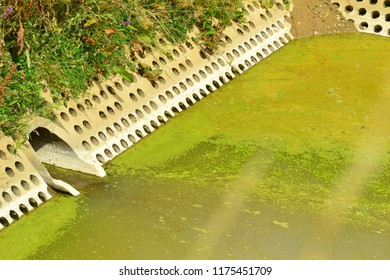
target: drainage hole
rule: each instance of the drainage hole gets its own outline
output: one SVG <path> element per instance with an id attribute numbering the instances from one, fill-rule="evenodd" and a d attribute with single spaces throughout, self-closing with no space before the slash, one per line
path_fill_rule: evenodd
<path id="1" fill-rule="evenodd" d="M 12 219 L 16 221 L 17 220 L 19 220 L 19 216 L 18 215 L 14 210 L 10 210 L 9 214 Z"/>
<path id="2" fill-rule="evenodd" d="M 164 118 L 160 116 L 158 116 L 158 122 L 159 120 L 160 124 L 164 124 L 165 122 Z"/>
<path id="3" fill-rule="evenodd" d="M 188 41 L 185 42 L 185 43 L 187 47 L 187 48 L 192 49 L 193 49 L 193 45 Z"/>
<path id="4" fill-rule="evenodd" d="M 165 93 L 168 98 L 173 99 L 173 96 L 171 92 L 170 91 L 166 91 Z"/>
<path id="5" fill-rule="evenodd" d="M 121 107 L 120 103 L 116 102 L 114 104 L 115 108 L 121 111 L 122 109 L 122 105 Z"/>
<path id="6" fill-rule="evenodd" d="M 126 119 L 123 118 L 122 117 L 121 122 L 125 127 L 129 127 L 130 124 L 129 123 Z"/>
<path id="7" fill-rule="evenodd" d="M 179 102 L 179 106 L 182 110 L 186 110 L 188 108 L 181 102 Z"/>
<path id="8" fill-rule="evenodd" d="M 144 131 L 148 134 L 152 133 L 151 132 L 150 128 L 148 126 L 144 125 L 143 127 Z"/>
<path id="9" fill-rule="evenodd" d="M 135 113 L 136 113 L 138 117 L 143 118 L 144 116 L 142 112 L 138 109 L 136 109 Z"/>
<path id="10" fill-rule="evenodd" d="M 93 105 L 89 99 L 85 99 L 84 104 L 85 102 L 85 104 L 88 108 L 92 108 L 93 106 Z"/>
<path id="11" fill-rule="evenodd" d="M 194 104 L 190 98 L 186 98 L 186 102 L 189 106 L 193 106 L 193 104 Z"/>
<path id="12" fill-rule="evenodd" d="M 98 135 L 100 138 L 101 139 L 104 141 L 107 139 L 106 135 L 104 133 L 100 131 L 98 134 Z"/>
<path id="13" fill-rule="evenodd" d="M 134 123 L 138 122 L 137 121 L 136 117 L 132 114 L 129 114 L 128 116 L 130 120 Z"/>
<path id="14" fill-rule="evenodd" d="M 131 93 L 129 95 L 131 99 L 135 102 L 139 101 L 138 100 L 135 94 Z"/>
<path id="15" fill-rule="evenodd" d="M 184 65 L 180 63 L 179 66 L 182 71 L 186 71 L 187 70 L 185 66 Z"/>
<path id="16" fill-rule="evenodd" d="M 161 95 L 159 95 L 159 99 L 161 103 L 165 104 L 167 101 L 165 97 Z"/>
<path id="17" fill-rule="evenodd" d="M 155 110 L 159 109 L 158 108 L 157 104 L 153 101 L 150 101 L 149 103 L 151 107 Z"/>
<path id="18" fill-rule="evenodd" d="M 0 224 L 4 227 L 8 227 L 9 225 L 9 223 L 7 219 L 3 217 L 0 217 Z"/>
<path id="19" fill-rule="evenodd" d="M 180 94 L 180 90 L 175 86 L 173 86 L 172 89 L 173 90 L 175 94 L 179 95 Z"/>
<path id="20" fill-rule="evenodd" d="M 380 13 L 377 11 L 373 11 L 371 15 L 373 19 L 376 19 L 380 17 Z"/>
<path id="21" fill-rule="evenodd" d="M 101 90 L 100 93 L 101 97 L 105 99 L 108 99 L 108 96 L 105 91 Z"/>
<path id="22" fill-rule="evenodd" d="M 21 192 L 18 187 L 14 186 L 13 187 L 12 185 L 11 190 L 16 196 L 20 196 L 21 194 Z"/>
<path id="23" fill-rule="evenodd" d="M 73 108 L 69 108 L 69 111 L 70 115 L 74 116 L 72 117 L 77 117 L 77 113 Z"/>
<path id="24" fill-rule="evenodd" d="M 123 89 L 122 85 L 120 83 L 116 82 L 115 81 L 115 86 L 118 90 L 122 91 Z"/>
<path id="25" fill-rule="evenodd" d="M 120 142 L 123 148 L 128 148 L 128 143 L 124 140 L 122 139 Z"/>
<path id="26" fill-rule="evenodd" d="M 140 130 L 136 130 L 136 135 L 140 138 L 144 137 L 143 136 L 142 132 Z"/>
<path id="27" fill-rule="evenodd" d="M 189 67 L 193 67 L 193 63 L 188 59 L 186 59 L 185 63 L 186 61 L 186 63 Z"/>
<path id="28" fill-rule="evenodd" d="M 143 106 L 143 110 L 148 114 L 152 113 L 151 112 L 150 108 L 148 106 L 144 105 Z"/>
<path id="29" fill-rule="evenodd" d="M 28 190 L 30 189 L 30 186 L 28 182 L 24 180 L 21 180 L 21 183 L 20 183 L 23 189 Z"/>
<path id="30" fill-rule="evenodd" d="M 27 214 L 28 213 L 28 209 L 24 204 L 20 204 L 19 206 L 19 210 L 24 214 Z"/>
<path id="31" fill-rule="evenodd" d="M 88 121 L 84 120 L 83 123 L 84 127 L 88 129 L 92 128 L 91 127 L 90 123 Z"/>
<path id="32" fill-rule="evenodd" d="M 183 82 L 180 82 L 179 85 L 184 91 L 187 89 L 187 88 Z"/>
<path id="33" fill-rule="evenodd" d="M 199 55 L 200 55 L 202 59 L 207 59 L 207 55 L 202 49 L 199 53 Z"/>
<path id="34" fill-rule="evenodd" d="M 346 12 L 350 13 L 351 12 L 353 11 L 353 7 L 351 5 L 347 5 L 345 8 Z"/>
<path id="35" fill-rule="evenodd" d="M 62 113 L 61 111 L 60 116 L 64 121 L 69 121 L 69 118 L 67 114 L 63 112 Z"/>
<path id="36" fill-rule="evenodd" d="M 366 30 L 368 27 L 369 26 L 367 22 L 361 22 L 359 26 L 360 29 L 362 30 Z"/>
<path id="37" fill-rule="evenodd" d="M 195 74 L 192 75 L 192 76 L 195 81 L 198 82 L 200 81 L 200 78 Z"/>
<path id="38" fill-rule="evenodd" d="M 94 95 L 93 94 L 92 98 L 96 103 L 100 104 L 101 102 L 98 96 Z"/>
<path id="39" fill-rule="evenodd" d="M 93 136 L 90 137 L 91 142 L 95 145 L 98 145 L 99 143 L 99 141 Z"/>
<path id="40" fill-rule="evenodd" d="M 156 122 L 155 121 L 151 121 L 150 124 L 154 129 L 158 129 L 158 126 Z"/>
<path id="41" fill-rule="evenodd" d="M 180 74 L 178 70 L 176 68 L 172 68 L 172 72 L 176 75 L 179 76 Z"/>
<path id="42" fill-rule="evenodd" d="M 43 202 L 47 201 L 47 197 L 43 192 L 39 192 L 38 195 L 39 199 Z"/>
<path id="43" fill-rule="evenodd" d="M 80 126 L 76 125 L 75 124 L 74 129 L 78 134 L 82 134 L 83 132 L 82 128 Z"/>
<path id="44" fill-rule="evenodd" d="M 104 157 L 102 155 L 98 154 L 97 153 L 96 158 L 100 163 L 104 163 L 105 161 Z"/>
<path id="45" fill-rule="evenodd" d="M 168 64 L 167 63 L 164 58 L 160 57 L 159 58 L 160 63 L 162 63 L 164 65 Z"/>
<path id="46" fill-rule="evenodd" d="M 30 205 L 34 208 L 37 208 L 38 206 L 38 205 L 37 201 L 33 198 L 29 198 L 29 200 L 28 200 Z"/>
<path id="47" fill-rule="evenodd" d="M 377 33 L 381 32 L 382 30 L 382 26 L 380 25 L 375 25 L 374 28 L 374 32 Z"/>
<path id="48" fill-rule="evenodd" d="M 145 95 L 142 89 L 137 89 L 137 93 L 140 97 L 144 98 L 145 96 Z"/>
<path id="49" fill-rule="evenodd" d="M 228 43 L 232 43 L 232 39 L 228 36 L 225 36 L 225 41 Z"/>
<path id="50" fill-rule="evenodd" d="M 117 153 L 120 153 L 120 147 L 119 149 L 118 145 L 114 144 L 112 146 L 113 150 Z"/>
<path id="51" fill-rule="evenodd" d="M 119 132 L 123 131 L 122 130 L 121 126 L 117 123 L 115 121 L 114 126 L 114 128 Z"/>
<path id="52" fill-rule="evenodd" d="M 107 119 L 107 118 L 106 114 L 102 111 L 99 111 L 99 116 L 103 119 Z"/>
<path id="53" fill-rule="evenodd" d="M 2 191 L 2 196 L 5 201 L 7 202 L 11 202 L 12 200 L 12 198 L 9 193 L 8 193 L 4 191 L 3 193 Z"/>
<path id="54" fill-rule="evenodd" d="M 129 134 L 128 135 L 129 142 L 130 140 L 132 143 L 136 143 L 137 142 L 135 137 L 133 135 Z"/>
<path id="55" fill-rule="evenodd" d="M 113 130 L 111 128 L 107 127 L 106 130 L 106 131 L 109 135 L 113 136 L 114 134 Z"/>
<path id="56" fill-rule="evenodd" d="M 180 53 L 175 49 L 173 49 L 173 54 L 177 57 L 181 56 L 180 55 Z"/>
<path id="57" fill-rule="evenodd" d="M 112 152 L 110 150 L 106 149 L 105 148 L 104 152 L 107 157 L 112 158 L 113 156 Z"/>
<path id="58" fill-rule="evenodd" d="M 111 107 L 107 106 L 106 108 L 108 113 L 112 115 L 116 114 L 115 113 L 115 112 Z"/>
<path id="59" fill-rule="evenodd" d="M 82 143 L 83 147 L 87 150 L 91 150 L 91 147 L 89 143 L 85 141 L 82 141 Z"/>

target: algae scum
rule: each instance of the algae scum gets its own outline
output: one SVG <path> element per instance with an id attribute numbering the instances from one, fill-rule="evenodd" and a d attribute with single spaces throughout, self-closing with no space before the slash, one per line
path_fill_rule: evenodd
<path id="1" fill-rule="evenodd" d="M 60 259 L 280 259 L 320 258 L 325 259 L 390 259 L 390 114 L 388 109 L 390 105 L 390 44 L 389 39 L 367 35 L 350 35 L 319 37 L 294 41 L 247 72 L 175 118 L 106 166 L 109 175 L 103 179 L 56 170 L 51 170 L 83 192 L 79 198 L 55 199 L 56 207 L 41 207 L 4 231 L 0 232 L 1 258 Z M 40 238 L 55 233 L 54 238 Z M 35 224 L 28 224 L 34 218 Z"/>

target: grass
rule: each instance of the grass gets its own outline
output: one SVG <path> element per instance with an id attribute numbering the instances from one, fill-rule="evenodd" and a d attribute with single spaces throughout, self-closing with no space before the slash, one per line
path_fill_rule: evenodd
<path id="1" fill-rule="evenodd" d="M 154 0 L 111 0 L 107 1 L 95 0 L 44 0 L 40 1 L 24 0 L 4 0 L 0 4 L 0 129 L 4 134 L 21 141 L 25 140 L 29 132 L 28 120 L 35 116 L 52 117 L 52 106 L 42 98 L 41 91 L 49 89 L 55 105 L 64 104 L 71 98 L 76 98 L 85 93 L 92 80 L 105 80 L 109 75 L 118 73 L 131 81 L 131 72 L 139 72 L 138 65 L 132 60 L 136 53 L 141 56 L 157 46 L 157 39 L 162 37 L 172 43 L 184 42 L 195 26 L 199 29 L 198 43 L 211 53 L 218 46 L 220 33 L 234 21 L 243 21 L 246 13 L 241 0 L 172 0 L 168 1 Z"/>

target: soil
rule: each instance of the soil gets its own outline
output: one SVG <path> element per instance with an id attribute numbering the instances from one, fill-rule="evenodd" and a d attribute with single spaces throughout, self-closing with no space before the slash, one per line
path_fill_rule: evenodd
<path id="1" fill-rule="evenodd" d="M 296 38 L 300 38 L 309 37 L 314 35 L 333 34 L 357 32 L 352 20 L 346 20 L 338 10 L 338 6 L 335 4 L 331 4 L 331 0 L 298 0 L 293 2 L 293 9 L 291 13 L 291 17 L 288 21 L 292 24 L 291 33 Z"/>

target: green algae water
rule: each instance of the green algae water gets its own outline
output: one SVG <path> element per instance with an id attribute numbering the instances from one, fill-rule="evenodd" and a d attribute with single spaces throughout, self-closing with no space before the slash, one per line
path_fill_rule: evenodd
<path id="1" fill-rule="evenodd" d="M 57 197 L 0 233 L 0 259 L 57 259 L 390 259 L 390 112 L 390 42 L 388 38 L 359 34 L 316 37 L 292 42 L 242 75 L 179 115 L 105 166 L 108 176 L 102 179 L 56 169 L 49 171 L 68 182 L 81 191 L 81 197 Z"/>

